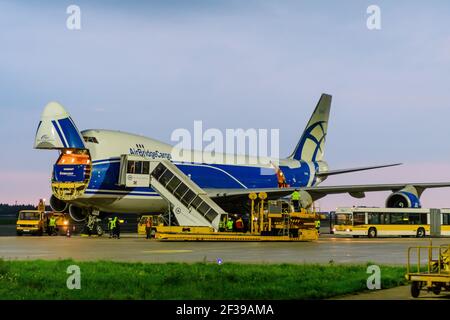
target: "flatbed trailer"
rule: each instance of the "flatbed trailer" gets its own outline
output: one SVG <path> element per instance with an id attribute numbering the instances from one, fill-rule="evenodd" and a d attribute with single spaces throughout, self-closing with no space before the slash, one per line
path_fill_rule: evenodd
<path id="1" fill-rule="evenodd" d="M 193 227 L 192 229 L 187 227 L 157 227 L 157 231 L 155 237 L 155 239 L 163 241 L 233 241 L 238 242 L 242 241 L 259 242 L 263 241 L 276 242 L 297 242 L 317 240 L 318 236 L 317 230 L 313 229 L 304 229 L 300 231 L 298 236 L 294 237 L 287 235 L 265 235 L 248 233 L 230 232 L 214 232 L 213 228 L 203 227 Z"/>
<path id="2" fill-rule="evenodd" d="M 407 280 L 411 282 L 411 295 L 415 298 L 419 297 L 421 290 L 425 290 L 430 291 L 437 295 L 441 293 L 442 290 L 446 291 L 450 291 L 450 245 L 433 246 L 431 244 L 428 246 L 409 247 L 408 252 L 407 271 L 405 276 Z M 414 267 L 412 265 L 412 256 L 415 255 L 417 260 Z M 422 261 L 425 256 L 427 260 L 427 264 L 422 263 Z"/>

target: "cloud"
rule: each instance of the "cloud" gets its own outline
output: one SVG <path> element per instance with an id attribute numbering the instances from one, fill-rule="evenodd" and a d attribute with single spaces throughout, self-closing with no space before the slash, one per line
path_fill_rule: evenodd
<path id="1" fill-rule="evenodd" d="M 287 155 L 293 150 L 321 92 L 334 94 L 326 154 L 331 168 L 400 161 L 418 163 L 416 170 L 354 175 L 331 179 L 326 182 L 369 183 L 395 177 L 409 179 L 427 173 L 430 179 L 440 179 L 442 171 L 432 165 L 450 158 L 450 150 L 447 145 L 450 92 L 447 87 L 450 80 L 448 53 L 450 49 L 447 24 L 448 3 L 443 2 L 431 7 L 412 2 L 407 5 L 381 1 L 383 28 L 380 32 L 369 32 L 365 26 L 366 6 L 357 1 L 335 4 L 322 2 L 274 1 L 180 1 L 134 2 L 126 4 L 79 1 L 82 12 L 82 28 L 80 32 L 66 30 L 66 4 L 47 2 L 37 4 L 2 2 L 0 67 L 0 134 L 7 138 L 2 141 L 2 165 L 16 174 L 25 166 L 34 170 L 43 180 L 34 179 L 32 198 L 40 193 L 39 185 L 46 190 L 54 154 L 42 155 L 32 148 L 34 133 L 43 107 L 48 101 L 57 100 L 67 107 L 80 130 L 87 128 L 107 128 L 140 133 L 168 143 L 173 129 L 190 127 L 194 120 L 202 120 L 208 128 L 280 128 L 280 153 Z M 4 188 L 3 199 L 25 197 L 18 184 L 29 185 L 26 175 L 19 175 L 12 181 L 13 189 Z M 424 196 L 438 193 L 427 191 Z M 381 199 L 373 198 L 377 204 Z"/>
<path id="2" fill-rule="evenodd" d="M 347 174 L 339 176 L 331 177 L 322 184 L 323 186 L 340 185 L 388 184 L 395 183 L 419 183 L 442 182 L 450 182 L 450 163 L 442 162 L 423 162 L 425 163 L 407 164 L 401 166 L 358 173 Z M 358 199 L 353 198 L 347 194 L 339 195 L 331 195 L 318 201 L 320 208 L 326 210 L 334 210 L 339 206 L 351 206 L 358 205 L 383 207 L 387 198 L 391 192 L 371 192 L 366 194 L 366 198 Z M 425 207 L 438 207 L 436 208 L 450 207 L 450 199 L 449 201 L 450 188 L 426 189 L 421 198 L 422 205 Z"/>
<path id="3" fill-rule="evenodd" d="M 50 199 L 49 198 L 51 194 L 50 181 L 50 176 L 41 172 L 16 170 L 9 171 L 0 171 L 0 175 L 2 178 L 2 183 L 0 186 L 0 203 L 13 203 L 16 201 L 19 203 L 30 204 L 28 203 L 35 204 L 42 198 Z"/>

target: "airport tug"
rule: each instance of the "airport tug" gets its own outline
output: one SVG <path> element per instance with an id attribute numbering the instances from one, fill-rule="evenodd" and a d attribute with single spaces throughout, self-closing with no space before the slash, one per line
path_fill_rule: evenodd
<path id="1" fill-rule="evenodd" d="M 419 297 L 421 290 L 425 290 L 430 291 L 437 295 L 441 293 L 441 290 L 450 291 L 450 245 L 432 246 L 431 240 L 429 246 L 424 246 L 410 247 L 408 251 L 407 272 L 405 276 L 408 281 L 411 281 L 411 295 L 415 298 Z M 411 266 L 411 261 L 414 257 L 417 259 L 415 266 Z M 426 265 L 420 260 L 426 257 L 427 261 Z"/>
<path id="2" fill-rule="evenodd" d="M 16 223 L 16 232 L 17 236 L 21 236 L 27 234 L 41 236 L 45 234 L 52 235 L 49 230 L 48 223 L 50 217 L 53 216 L 55 219 L 56 226 L 55 224 L 54 234 L 61 235 L 65 235 L 69 232 L 70 234 L 70 225 L 68 216 L 66 214 L 57 212 L 49 211 L 45 211 L 45 203 L 44 199 L 41 199 L 37 207 L 37 210 L 23 210 L 19 211 Z"/>
<path id="3" fill-rule="evenodd" d="M 155 238 L 159 240 L 168 241 L 172 240 L 179 241 L 313 241 L 318 239 L 318 231 L 315 226 L 315 221 L 320 217 L 313 211 L 308 211 L 302 208 L 298 212 L 294 212 L 293 207 L 287 200 L 267 200 L 267 195 L 264 191 L 258 194 L 254 193 L 249 193 L 249 198 L 251 206 L 250 214 L 245 215 L 233 214 L 223 215 L 221 219 L 224 226 L 229 219 L 239 219 L 246 215 L 249 219 L 246 221 L 244 230 L 233 229 L 226 231 L 220 229 L 216 231 L 214 228 L 205 226 L 155 226 L 156 231 Z"/>

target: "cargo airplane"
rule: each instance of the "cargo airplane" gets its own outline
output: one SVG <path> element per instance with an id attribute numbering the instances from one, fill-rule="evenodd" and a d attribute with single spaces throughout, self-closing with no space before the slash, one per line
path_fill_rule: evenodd
<path id="1" fill-rule="evenodd" d="M 271 200 L 287 196 L 295 189 L 300 189 L 302 207 L 309 207 L 317 200 L 329 194 L 347 193 L 356 198 L 364 198 L 365 192 L 384 191 L 392 191 L 386 201 L 386 207 L 420 207 L 420 196 L 426 188 L 449 187 L 450 183 L 413 183 L 319 186 L 328 176 L 392 166 L 397 164 L 361 167 L 337 170 L 329 170 L 324 158 L 324 151 L 332 96 L 323 93 L 295 148 L 289 157 L 281 159 L 273 159 L 262 164 L 251 164 L 208 163 L 188 161 L 179 157 L 180 151 L 174 152 L 173 146 L 142 136 L 118 131 L 93 129 L 80 132 L 69 114 L 61 104 L 51 101 L 44 109 L 35 136 L 34 149 L 59 149 L 59 157 L 53 167 L 51 205 L 54 210 L 59 212 L 68 210 L 72 218 L 77 221 L 84 221 L 87 217 L 104 213 L 157 213 L 167 211 L 169 204 L 149 184 L 138 186 L 127 186 L 122 174 L 125 169 L 148 176 L 148 160 L 168 159 L 180 170 L 200 187 L 218 204 L 226 211 L 230 212 L 237 203 L 247 203 L 249 193 L 265 191 Z M 183 150 L 193 155 L 199 151 Z M 280 186 L 280 174 L 283 182 Z"/>

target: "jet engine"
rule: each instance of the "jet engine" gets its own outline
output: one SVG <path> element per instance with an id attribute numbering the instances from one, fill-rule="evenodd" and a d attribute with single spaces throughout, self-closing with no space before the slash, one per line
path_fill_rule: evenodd
<path id="1" fill-rule="evenodd" d="M 312 205 L 313 201 L 313 199 L 311 195 L 307 192 L 302 190 L 298 192 L 300 193 L 300 200 L 302 209 L 303 208 L 308 208 Z"/>
<path id="2" fill-rule="evenodd" d="M 387 198 L 386 203 L 386 207 L 391 208 L 421 208 L 420 199 L 420 194 L 414 186 L 406 186 L 405 188 L 399 191 L 393 193 Z"/>
<path id="3" fill-rule="evenodd" d="M 88 209 L 84 208 L 81 208 L 74 205 L 70 205 L 69 208 L 69 214 L 72 219 L 77 222 L 82 222 L 86 220 L 89 214 Z"/>
<path id="4" fill-rule="evenodd" d="M 59 212 L 63 212 L 67 209 L 68 205 L 69 204 L 57 198 L 56 198 L 53 194 L 50 199 L 50 205 L 53 211 Z"/>

